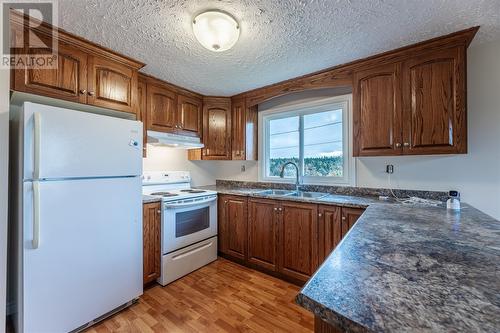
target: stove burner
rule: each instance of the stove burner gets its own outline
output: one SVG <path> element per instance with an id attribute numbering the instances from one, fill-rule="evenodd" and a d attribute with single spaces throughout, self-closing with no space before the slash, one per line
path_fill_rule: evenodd
<path id="1" fill-rule="evenodd" d="M 156 195 L 164 197 L 170 197 L 177 196 L 179 195 L 175 193 L 165 192 L 153 192 L 155 193 L 151 193 L 151 195 Z"/>
<path id="2" fill-rule="evenodd" d="M 191 194 L 202 193 L 206 192 L 205 190 L 201 190 L 189 189 L 183 189 L 185 190 L 180 190 L 180 192 L 193 193 Z"/>

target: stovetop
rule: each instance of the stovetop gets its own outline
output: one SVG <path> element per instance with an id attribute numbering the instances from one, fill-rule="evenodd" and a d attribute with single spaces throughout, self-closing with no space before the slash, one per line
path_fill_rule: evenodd
<path id="1" fill-rule="evenodd" d="M 190 184 L 191 178 L 189 172 L 181 171 L 157 171 L 153 172 L 144 172 L 143 179 L 143 194 L 152 196 L 161 197 L 163 201 L 175 201 L 215 194 L 218 192 L 207 190 L 191 189 Z"/>

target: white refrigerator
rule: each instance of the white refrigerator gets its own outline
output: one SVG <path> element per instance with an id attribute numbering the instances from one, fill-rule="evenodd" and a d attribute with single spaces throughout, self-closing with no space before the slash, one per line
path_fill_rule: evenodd
<path id="1" fill-rule="evenodd" d="M 81 329 L 116 309 L 126 306 L 142 294 L 142 195 L 141 185 L 142 163 L 142 123 L 134 121 L 26 102 L 20 109 L 12 111 L 11 121 L 13 146 L 12 190 L 16 192 L 11 223 L 11 268 L 16 273 L 10 287 L 15 293 L 15 305 L 14 323 L 18 332 L 68 332 Z"/>

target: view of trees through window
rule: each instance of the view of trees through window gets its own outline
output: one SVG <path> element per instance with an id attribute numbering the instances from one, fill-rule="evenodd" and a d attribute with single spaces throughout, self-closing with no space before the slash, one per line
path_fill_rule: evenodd
<path id="1" fill-rule="evenodd" d="M 343 139 L 342 108 L 330 111 L 324 111 L 269 120 L 268 167 L 268 176 L 279 176 L 282 165 L 288 161 L 292 161 L 301 167 L 303 162 L 303 168 L 300 175 L 316 177 L 343 177 Z M 295 169 L 291 166 L 285 170 L 285 177 L 295 177 Z"/>

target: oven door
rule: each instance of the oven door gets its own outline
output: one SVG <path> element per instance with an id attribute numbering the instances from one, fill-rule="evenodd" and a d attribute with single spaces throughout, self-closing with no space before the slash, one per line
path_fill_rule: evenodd
<path id="1" fill-rule="evenodd" d="M 162 243 L 163 255 L 217 235 L 217 194 L 208 196 L 180 201 L 170 202 L 163 203 L 164 207 L 162 217 Z"/>

